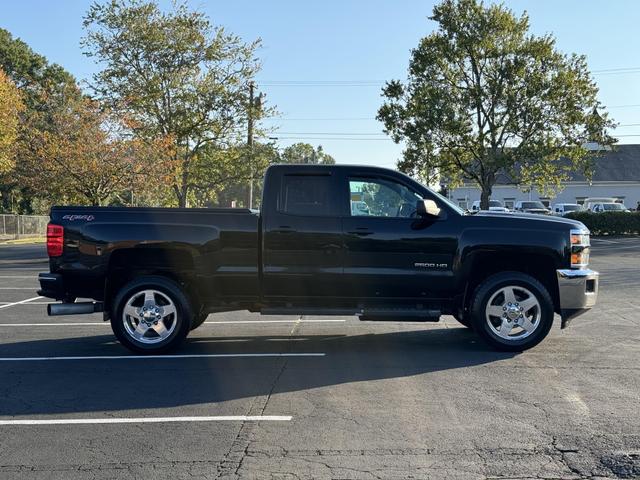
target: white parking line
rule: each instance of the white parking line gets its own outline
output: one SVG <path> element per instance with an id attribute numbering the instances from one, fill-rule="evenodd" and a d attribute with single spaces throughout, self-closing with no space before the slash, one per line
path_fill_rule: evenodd
<path id="1" fill-rule="evenodd" d="M 33 301 L 35 302 L 31 302 L 24 304 L 20 304 L 23 305 L 47 305 L 52 302 L 37 302 Z M 15 302 L 10 302 L 2 301 L 4 302 L 0 302 L 0 305 L 7 305 L 12 304 Z"/>
<path id="2" fill-rule="evenodd" d="M 231 415 L 229 416 L 197 416 L 175 417 L 152 417 L 130 418 L 97 418 L 75 419 L 42 419 L 0 420 L 0 426 L 15 425 L 78 425 L 101 424 L 117 424 L 140 423 L 166 423 L 189 422 L 237 421 L 291 421 L 292 416 L 277 416 L 263 415 L 253 416 Z"/>
<path id="3" fill-rule="evenodd" d="M 326 353 L 317 353 L 249 353 L 227 354 L 200 354 L 166 355 L 128 355 L 78 356 L 40 357 L 0 357 L 0 362 L 15 362 L 38 361 L 73 361 L 96 360 L 129 360 L 127 359 L 140 360 L 173 359 L 213 358 L 245 358 L 268 357 L 324 357 Z"/>
<path id="4" fill-rule="evenodd" d="M 33 300 L 37 300 L 43 298 L 45 298 L 41 296 L 36 296 L 38 297 L 34 297 L 20 301 L 6 304 L 4 305 L 0 305 L 0 309 L 7 308 L 16 305 L 24 304 Z"/>
<path id="5" fill-rule="evenodd" d="M 603 243 L 619 244 L 620 242 L 609 240 L 602 239 L 598 238 L 592 238 L 591 240 L 592 244 L 593 242 L 598 243 L 602 242 Z"/>

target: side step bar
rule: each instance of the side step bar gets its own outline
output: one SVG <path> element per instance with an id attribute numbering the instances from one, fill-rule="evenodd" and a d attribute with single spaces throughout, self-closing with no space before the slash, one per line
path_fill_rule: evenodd
<path id="1" fill-rule="evenodd" d="M 393 321 L 430 322 L 437 322 L 440 320 L 441 310 L 430 309 L 398 310 L 386 309 L 388 310 L 366 310 L 358 316 L 361 321 Z"/>
<path id="2" fill-rule="evenodd" d="M 49 316 L 71 315 L 84 314 L 89 314 L 103 311 L 104 310 L 102 302 L 80 302 L 78 303 L 52 303 L 47 305 L 47 312 Z"/>
<path id="3" fill-rule="evenodd" d="M 330 316 L 332 315 L 349 316 L 357 315 L 362 313 L 362 309 L 353 308 L 349 309 L 331 308 L 313 308 L 315 307 L 308 308 L 300 307 L 302 308 L 290 307 L 269 307 L 260 309 L 260 313 L 264 315 L 323 315 Z"/>
<path id="4" fill-rule="evenodd" d="M 309 308 L 299 307 L 270 307 L 261 309 L 260 313 L 264 315 L 310 315 L 343 316 L 358 316 L 360 320 L 367 321 L 407 321 L 436 322 L 440 320 L 441 311 L 437 309 L 380 309 L 346 308 L 329 308 L 313 307 Z"/>

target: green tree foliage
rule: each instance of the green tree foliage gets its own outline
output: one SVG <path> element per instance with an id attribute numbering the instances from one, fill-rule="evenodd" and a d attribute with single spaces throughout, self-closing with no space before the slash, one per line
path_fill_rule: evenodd
<path id="1" fill-rule="evenodd" d="M 243 147 L 240 154 L 243 158 L 252 157 L 253 172 L 247 171 L 248 164 L 242 163 L 244 170 L 241 175 L 235 178 L 231 178 L 226 181 L 216 197 L 211 203 L 220 206 L 230 206 L 232 205 L 249 207 L 249 184 L 253 176 L 253 207 L 260 207 L 261 199 L 263 188 L 263 180 L 266 169 L 271 165 L 280 162 L 280 153 L 276 147 L 270 143 L 255 143 L 250 153 L 246 151 L 248 147 Z"/>
<path id="2" fill-rule="evenodd" d="M 112 108 L 122 114 L 136 137 L 148 140 L 167 139 L 169 146 L 165 154 L 171 162 L 171 186 L 179 206 L 186 206 L 189 200 L 218 184 L 226 175 L 236 173 L 239 164 L 249 160 L 236 155 L 238 145 L 243 142 L 242 134 L 246 129 L 249 83 L 261 66 L 255 56 L 260 41 L 245 43 L 238 37 L 212 25 L 204 14 L 188 10 L 186 3 L 175 3 L 171 11 L 163 12 L 154 1 L 136 0 L 113 0 L 93 4 L 83 20 L 87 36 L 82 40 L 86 54 L 96 59 L 104 69 L 94 76 L 94 92 Z M 267 111 L 261 106 L 252 108 L 253 117 L 257 120 Z M 229 148 L 229 156 L 222 153 Z"/>
<path id="3" fill-rule="evenodd" d="M 26 43 L 14 37 L 6 30 L 0 28 L 0 67 L 18 88 L 24 107 L 20 113 L 20 123 L 14 143 L 15 149 L 20 149 L 24 139 L 23 124 L 29 123 L 42 131 L 49 130 L 53 113 L 70 99 L 70 95 L 77 96 L 81 95 L 73 76 L 57 64 L 51 64 L 42 56 L 34 52 Z M 30 188 L 20 183 L 16 170 L 11 169 L 0 178 L 0 194 L 3 210 L 18 213 L 33 213 L 33 201 L 40 194 L 39 190 Z M 15 169 L 21 168 L 24 158 L 24 151 L 15 159 Z M 55 198 L 49 198 L 45 203 L 50 204 Z"/>
<path id="4" fill-rule="evenodd" d="M 614 142 L 605 129 L 615 126 L 597 100 L 598 88 L 588 70 L 585 57 L 576 54 L 566 55 L 559 52 L 551 35 L 535 36 L 529 33 L 529 20 L 526 13 L 518 17 L 510 10 L 499 4 L 486 5 L 476 0 L 444 0 L 434 8 L 431 19 L 438 23 L 438 30 L 422 39 L 412 52 L 407 82 L 389 81 L 382 90 L 386 101 L 379 110 L 378 117 L 396 142 L 406 141 L 406 149 L 398 168 L 430 181 L 440 176 L 454 185 L 465 178 L 475 181 L 482 189 L 481 206 L 486 209 L 498 173 L 505 172 L 517 183 L 537 186 L 540 192 L 557 188 L 571 170 L 590 171 L 588 152 L 583 146 L 589 140 L 605 146 Z"/>
<path id="5" fill-rule="evenodd" d="M 330 155 L 325 153 L 322 146 L 315 148 L 311 144 L 299 142 L 285 148 L 282 152 L 280 160 L 282 163 L 299 164 L 335 164 L 335 159 Z"/>
<path id="6" fill-rule="evenodd" d="M 76 84 L 74 77 L 57 64 L 51 64 L 42 56 L 36 53 L 25 43 L 21 40 L 13 37 L 9 31 L 0 28 L 0 67 L 11 79 L 21 91 L 25 105 L 28 110 L 41 110 L 43 105 L 43 98 L 68 93 L 67 86 Z"/>

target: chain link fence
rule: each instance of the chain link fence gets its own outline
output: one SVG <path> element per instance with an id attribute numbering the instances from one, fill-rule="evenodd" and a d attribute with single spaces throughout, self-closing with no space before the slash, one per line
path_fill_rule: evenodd
<path id="1" fill-rule="evenodd" d="M 0 241 L 5 240 L 32 237 L 46 237 L 46 227 L 50 217 L 43 215 L 22 215 L 0 214 Z"/>

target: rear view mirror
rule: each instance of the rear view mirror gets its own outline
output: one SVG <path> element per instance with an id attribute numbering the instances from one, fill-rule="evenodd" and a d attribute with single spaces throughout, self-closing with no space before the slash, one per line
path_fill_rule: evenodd
<path id="1" fill-rule="evenodd" d="M 439 217 L 441 209 L 437 205 L 433 200 L 424 199 L 422 200 L 418 200 L 416 209 L 419 216 L 424 217 Z"/>

